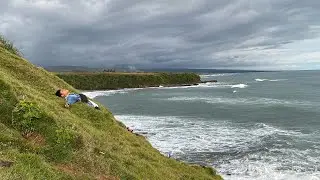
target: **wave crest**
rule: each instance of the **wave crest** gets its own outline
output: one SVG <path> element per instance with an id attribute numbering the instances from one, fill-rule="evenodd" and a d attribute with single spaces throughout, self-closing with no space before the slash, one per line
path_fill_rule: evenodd
<path id="1" fill-rule="evenodd" d="M 289 79 L 261 79 L 257 78 L 256 80 L 255 78 L 255 81 L 259 82 L 270 81 L 268 82 L 272 82 L 285 81 Z"/>
<path id="2" fill-rule="evenodd" d="M 230 76 L 236 75 L 239 73 L 220 73 L 216 74 L 204 74 L 198 75 L 202 78 L 217 77 Z"/>
<path id="3" fill-rule="evenodd" d="M 235 84 L 237 85 L 232 85 L 231 88 L 241 88 L 242 89 L 248 87 L 248 85 L 246 84 Z"/>

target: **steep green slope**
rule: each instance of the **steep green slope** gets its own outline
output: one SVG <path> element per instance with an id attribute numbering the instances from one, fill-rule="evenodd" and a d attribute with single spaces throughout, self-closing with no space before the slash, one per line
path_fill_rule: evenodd
<path id="1" fill-rule="evenodd" d="M 9 161 L 14 163 L 11 167 L 0 167 L 0 179 L 153 179 L 222 179 L 210 168 L 186 164 L 164 156 L 151 146 L 145 138 L 126 131 L 122 124 L 115 120 L 113 115 L 105 108 L 99 111 L 79 103 L 68 109 L 64 109 L 64 99 L 56 97 L 54 93 L 59 88 L 67 88 L 73 91 L 78 91 L 53 74 L 35 66 L 4 49 L 0 45 L 0 161 Z"/>

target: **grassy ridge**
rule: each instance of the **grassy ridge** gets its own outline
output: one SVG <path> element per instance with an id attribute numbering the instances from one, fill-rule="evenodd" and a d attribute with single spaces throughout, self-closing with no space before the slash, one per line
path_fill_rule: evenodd
<path id="1" fill-rule="evenodd" d="M 20 50 L 14 46 L 14 44 L 10 41 L 0 34 L 0 46 L 4 48 L 8 51 L 18 56 L 22 57 L 22 54 Z"/>
<path id="2" fill-rule="evenodd" d="M 85 90 L 92 90 L 113 89 L 130 88 L 153 87 L 163 85 L 168 85 L 191 84 L 200 82 L 200 78 L 199 75 L 192 73 L 58 73 L 57 75 L 75 88 Z"/>
<path id="3" fill-rule="evenodd" d="M 70 110 L 64 108 L 64 99 L 56 97 L 53 93 L 59 88 L 68 88 L 74 92 L 78 91 L 55 75 L 33 65 L 2 47 L 0 47 L 0 154 L 0 160 L 14 162 L 11 167 L 0 168 L 0 176 L 2 180 L 21 179 L 100 179 L 168 179 L 172 180 L 179 179 L 221 179 L 213 169 L 194 165 L 193 166 L 166 157 L 153 148 L 145 138 L 126 131 L 122 124 L 118 122 L 107 108 L 103 108 L 99 111 L 80 103 L 73 105 Z"/>

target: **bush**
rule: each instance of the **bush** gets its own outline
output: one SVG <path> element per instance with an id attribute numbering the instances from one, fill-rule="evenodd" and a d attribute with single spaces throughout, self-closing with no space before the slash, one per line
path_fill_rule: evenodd
<path id="1" fill-rule="evenodd" d="M 74 133 L 71 132 L 73 131 L 66 129 L 57 129 L 56 132 L 56 143 L 60 145 L 62 147 L 67 148 L 71 148 L 74 143 L 75 137 L 76 137 Z"/>
<path id="2" fill-rule="evenodd" d="M 54 136 L 48 139 L 49 143 L 47 147 L 42 150 L 44 154 L 49 160 L 57 162 L 65 162 L 71 160 L 73 152 L 73 150 L 83 147 L 83 141 L 81 136 L 77 134 L 73 131 L 67 128 L 60 128 L 55 130 L 55 132 Z"/>
<path id="3" fill-rule="evenodd" d="M 18 56 L 22 57 L 22 53 L 19 49 L 14 46 L 12 42 L 5 38 L 4 36 L 0 35 L 0 46 L 4 47 L 5 49 L 14 54 Z"/>
<path id="4" fill-rule="evenodd" d="M 13 126 L 22 132 L 22 134 L 25 134 L 34 132 L 36 129 L 37 122 L 41 119 L 42 115 L 38 106 L 34 103 L 23 100 L 19 102 L 12 112 L 12 122 Z"/>

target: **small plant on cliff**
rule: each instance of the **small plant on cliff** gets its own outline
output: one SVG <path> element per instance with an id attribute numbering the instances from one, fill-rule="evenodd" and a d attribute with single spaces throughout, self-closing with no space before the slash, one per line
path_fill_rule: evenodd
<path id="1" fill-rule="evenodd" d="M 43 151 L 47 158 L 53 161 L 58 162 L 65 162 L 71 159 L 72 157 L 72 153 L 74 149 L 77 149 L 83 146 L 82 137 L 78 134 L 67 128 L 60 128 L 55 130 L 54 134 L 55 135 L 47 140 L 51 141 L 49 142 L 50 146 L 47 146 Z"/>
<path id="2" fill-rule="evenodd" d="M 22 57 L 22 53 L 19 49 L 14 46 L 12 42 L 5 38 L 4 36 L 0 35 L 0 46 L 4 47 L 5 49 L 14 54 L 18 56 Z"/>
<path id="3" fill-rule="evenodd" d="M 35 127 L 37 122 L 41 117 L 41 113 L 39 107 L 34 103 L 23 100 L 17 104 L 12 113 L 12 123 L 14 127 L 15 127 L 23 133 L 21 134 L 25 134 L 30 133 L 35 131 Z"/>
<path id="4" fill-rule="evenodd" d="M 70 130 L 66 129 L 58 129 L 54 132 L 56 132 L 56 143 L 65 148 L 70 148 L 72 145 L 75 138 L 75 136 Z"/>

